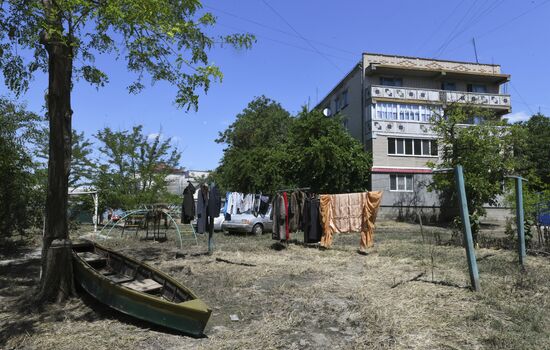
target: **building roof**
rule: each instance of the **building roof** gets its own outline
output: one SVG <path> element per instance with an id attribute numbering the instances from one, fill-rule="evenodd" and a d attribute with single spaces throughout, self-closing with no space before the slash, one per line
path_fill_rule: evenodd
<path id="1" fill-rule="evenodd" d="M 452 60 L 442 59 L 430 58 L 426 57 L 408 56 L 391 54 L 387 54 L 368 52 L 363 52 L 362 55 L 374 55 L 379 56 L 392 57 L 408 59 L 417 59 L 434 61 L 443 62 L 458 63 L 465 64 L 486 65 L 498 67 L 501 65 L 495 64 L 479 63 L 475 62 L 463 61 Z"/>

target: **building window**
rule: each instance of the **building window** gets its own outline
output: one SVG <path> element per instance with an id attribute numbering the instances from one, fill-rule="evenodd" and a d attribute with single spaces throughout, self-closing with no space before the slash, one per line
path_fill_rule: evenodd
<path id="1" fill-rule="evenodd" d="M 345 108 L 348 104 L 348 91 L 347 89 L 342 92 L 342 98 L 341 96 L 342 102 L 342 108 Z"/>
<path id="2" fill-rule="evenodd" d="M 403 78 L 384 77 L 380 77 L 380 85 L 389 86 L 396 86 L 401 87 L 403 86 L 402 79 Z"/>
<path id="3" fill-rule="evenodd" d="M 441 108 L 439 107 L 423 105 L 380 102 L 375 104 L 375 114 L 377 119 L 386 120 L 418 121 L 423 122 L 429 122 L 433 115 L 441 113 Z"/>
<path id="4" fill-rule="evenodd" d="M 335 111 L 336 113 L 339 112 L 340 108 L 340 100 L 341 99 L 337 98 L 335 100 Z"/>
<path id="5" fill-rule="evenodd" d="M 467 84 L 467 92 L 481 93 L 485 93 L 487 92 L 487 88 L 486 85 L 480 84 Z"/>
<path id="6" fill-rule="evenodd" d="M 437 156 L 438 154 L 437 140 L 425 139 L 415 139 L 393 138 L 388 138 L 388 155 L 403 155 L 426 156 Z"/>
<path id="7" fill-rule="evenodd" d="M 456 91 L 456 84 L 453 82 L 442 82 L 441 87 L 442 90 L 455 91 Z"/>
<path id="8" fill-rule="evenodd" d="M 412 192 L 413 190 L 413 175 L 405 174 L 390 174 L 390 191 Z"/>

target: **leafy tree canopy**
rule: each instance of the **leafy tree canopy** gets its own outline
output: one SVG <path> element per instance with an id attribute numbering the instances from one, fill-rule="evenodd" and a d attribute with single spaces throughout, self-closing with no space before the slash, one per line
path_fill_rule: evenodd
<path id="1" fill-rule="evenodd" d="M 529 185 L 536 191 L 542 191 L 550 186 L 550 118 L 540 114 L 535 114 L 528 121 L 517 124 L 520 134 L 521 132 L 521 138 L 515 150 L 517 155 L 521 160 L 518 164 L 518 171 L 530 181 Z"/>
<path id="2" fill-rule="evenodd" d="M 197 0 L 182 0 L 178 1 L 162 0 L 53 0 L 31 1 L 5 0 L 0 8 L 0 66 L 7 86 L 18 94 L 27 89 L 34 73 L 38 71 L 48 72 L 48 57 L 46 43 L 61 43 L 70 48 L 70 59 L 76 63 L 72 72 L 75 78 L 84 80 L 98 87 L 104 86 L 109 80 L 107 74 L 95 64 L 95 56 L 110 53 L 117 58 L 124 58 L 127 63 L 127 70 L 136 74 L 136 79 L 127 89 L 134 94 L 144 87 L 143 81 L 148 78 L 153 82 L 166 80 L 177 87 L 176 102 L 179 106 L 198 108 L 197 88 L 208 90 L 211 81 L 220 79 L 223 75 L 217 66 L 210 63 L 207 51 L 217 44 L 226 44 L 240 48 L 249 48 L 255 39 L 250 34 L 235 34 L 220 36 L 209 35 L 207 31 L 215 25 L 217 19 L 210 12 L 201 12 L 201 2 Z"/>
<path id="3" fill-rule="evenodd" d="M 507 126 L 506 122 L 501 120 L 490 111 L 472 106 L 460 106 L 452 105 L 444 110 L 443 115 L 436 115 L 433 119 L 433 129 L 439 138 L 440 158 L 439 163 L 431 163 L 431 168 L 453 168 L 458 164 L 463 165 L 468 207 L 471 218 L 473 233 L 476 237 L 479 219 L 485 214 L 484 204 L 496 205 L 499 197 L 504 194 L 504 176 L 514 171 L 515 161 L 512 155 L 515 134 L 513 129 Z M 434 174 L 434 181 L 429 188 L 440 191 L 443 206 L 456 208 L 458 203 L 455 180 L 452 173 Z M 476 125 L 471 124 L 474 119 L 482 122 Z"/>
<path id="4" fill-rule="evenodd" d="M 531 220 L 536 218 L 538 211 L 550 205 L 550 118 L 540 114 L 535 114 L 528 121 L 517 123 L 511 126 L 515 130 L 514 151 L 514 155 L 516 159 L 516 167 L 515 174 L 527 179 L 523 184 L 523 200 L 525 217 Z M 507 197 L 508 203 L 511 207 L 515 207 L 515 190 L 513 181 L 509 181 L 509 194 Z"/>
<path id="5" fill-rule="evenodd" d="M 223 132 L 217 142 L 227 144 L 222 160 L 214 175 L 226 190 L 246 192 L 273 192 L 281 188 L 298 187 L 310 187 L 313 191 L 327 193 L 348 192 L 366 190 L 372 162 L 370 155 L 363 151 L 361 144 L 351 137 L 342 126 L 341 119 L 324 117 L 321 112 L 303 110 L 295 119 L 277 103 L 263 96 L 252 101 L 229 128 Z"/>
<path id="6" fill-rule="evenodd" d="M 223 188 L 233 191 L 248 192 L 265 191 L 275 191 L 285 185 L 284 169 L 282 168 L 286 155 L 285 139 L 287 139 L 292 119 L 289 113 L 278 103 L 264 96 L 252 100 L 248 105 L 236 118 L 235 122 L 228 127 L 215 142 L 227 144 L 224 155 L 214 176 Z"/>
<path id="7" fill-rule="evenodd" d="M 370 154 L 365 152 L 361 144 L 348 133 L 342 125 L 342 119 L 338 117 L 332 118 L 327 118 L 318 110 L 308 111 L 304 108 L 295 120 L 292 126 L 288 148 L 291 159 L 289 166 L 290 176 L 299 187 L 310 187 L 312 191 L 319 193 L 341 193 L 358 192 L 367 190 L 372 166 L 372 158 Z"/>
<path id="8" fill-rule="evenodd" d="M 99 150 L 101 155 L 94 183 L 95 187 L 101 192 L 102 207 L 107 206 L 115 208 L 133 209 L 142 205 L 171 200 L 166 188 L 166 177 L 173 169 L 177 167 L 181 156 L 179 151 L 172 146 L 170 138 L 162 139 L 159 132 L 153 139 L 143 134 L 142 125 L 132 127 L 131 131 L 114 131 L 109 128 L 105 128 L 97 133 L 96 137 L 100 142 Z"/>
<path id="9" fill-rule="evenodd" d="M 40 206 L 42 198 L 38 180 L 34 173 L 37 165 L 33 155 L 36 144 L 40 136 L 41 119 L 38 115 L 26 111 L 24 107 L 4 98 L 0 98 L 0 226 L 0 238 L 10 236 L 15 232 L 21 234 L 41 217 L 42 210 Z"/>

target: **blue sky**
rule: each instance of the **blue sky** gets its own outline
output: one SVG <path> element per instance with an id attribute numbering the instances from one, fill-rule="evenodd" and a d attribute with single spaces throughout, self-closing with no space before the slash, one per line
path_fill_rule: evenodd
<path id="1" fill-rule="evenodd" d="M 96 64 L 109 74 L 110 83 L 99 91 L 83 82 L 76 82 L 73 92 L 73 127 L 90 137 L 105 126 L 117 129 L 127 129 L 136 124 L 143 124 L 146 132 L 151 134 L 159 132 L 172 138 L 182 152 L 181 165 L 189 169 L 214 169 L 220 160 L 224 146 L 214 142 L 219 132 L 225 129 L 255 96 L 265 95 L 279 102 L 293 114 L 309 101 L 313 107 L 359 60 L 362 52 L 370 52 L 471 61 L 475 60 L 471 38 L 475 38 L 480 62 L 501 64 L 502 72 L 513 75 L 507 91 L 512 95 L 513 120 L 523 120 L 538 110 L 550 116 L 550 91 L 544 82 L 550 80 L 550 0 L 502 0 L 338 1 L 319 0 L 313 1 L 265 0 L 231 0 L 223 1 L 204 0 L 205 9 L 218 17 L 217 33 L 248 32 L 256 34 L 258 41 L 251 50 L 240 51 L 229 48 L 216 48 L 210 52 L 211 61 L 220 66 L 224 74 L 223 82 L 213 85 L 207 95 L 201 93 L 198 112 L 187 112 L 174 106 L 175 89 L 168 84 L 160 83 L 148 87 L 138 95 L 129 95 L 126 88 L 134 76 L 126 72 L 125 63 L 108 56 L 99 58 Z M 21 99 L 32 111 L 41 112 L 44 92 L 47 87 L 47 77 L 38 75 L 29 90 Z M 10 95 L 5 87 L 0 84 L 0 95 Z"/>

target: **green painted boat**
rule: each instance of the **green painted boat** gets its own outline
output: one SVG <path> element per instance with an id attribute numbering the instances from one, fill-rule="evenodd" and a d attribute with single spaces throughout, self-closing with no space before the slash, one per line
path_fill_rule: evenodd
<path id="1" fill-rule="evenodd" d="M 87 241 L 72 244 L 75 280 L 85 291 L 104 304 L 114 309 L 142 320 L 195 336 L 201 336 L 211 314 L 211 310 L 193 292 L 164 273 L 141 262 L 101 246 L 94 242 Z"/>

